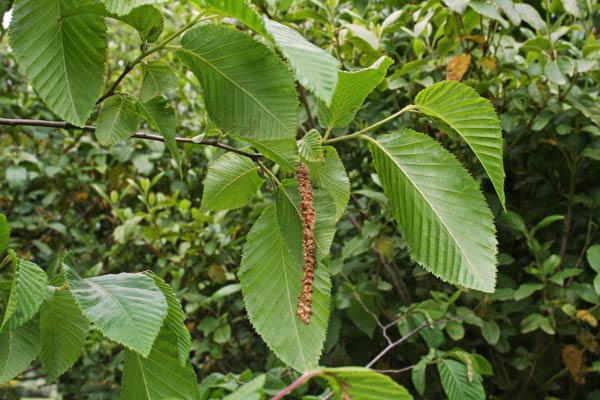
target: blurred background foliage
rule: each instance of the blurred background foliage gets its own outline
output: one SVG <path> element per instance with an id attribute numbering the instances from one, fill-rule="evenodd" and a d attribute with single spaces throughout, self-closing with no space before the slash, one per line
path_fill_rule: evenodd
<path id="1" fill-rule="evenodd" d="M 600 86 L 600 5 L 592 0 L 560 0 L 514 3 L 510 0 L 476 1 L 257 0 L 253 3 L 263 12 L 300 30 L 308 39 L 338 56 L 346 70 L 366 67 L 384 53 L 395 59 L 387 78 L 368 99 L 349 131 L 360 129 L 409 104 L 419 90 L 445 78 L 459 80 L 474 87 L 496 107 L 504 128 L 507 212 L 503 212 L 482 169 L 468 148 L 409 113 L 384 128 L 388 131 L 400 126 L 413 126 L 449 146 L 481 183 L 496 216 L 500 249 L 498 287 L 494 295 L 461 290 L 441 282 L 410 260 L 362 143 L 346 142 L 337 147 L 352 180 L 352 198 L 344 218 L 339 222 L 330 263 L 334 285 L 333 310 L 322 365 L 364 365 L 387 345 L 383 333 L 398 337 L 427 320 L 441 323 L 420 332 L 373 367 L 393 371 L 392 376 L 417 395 L 420 373 L 426 376 L 423 398 L 445 398 L 436 370 L 425 366 L 467 352 L 484 356 L 474 360 L 489 399 L 600 399 L 600 274 Z M 162 143 L 131 141 L 103 149 L 89 132 L 0 127 L 0 212 L 6 214 L 13 231 L 11 246 L 52 273 L 63 251 L 72 250 L 84 276 L 118 272 L 151 270 L 168 280 L 182 300 L 193 341 L 192 362 L 200 377 L 203 399 L 221 399 L 257 374 L 266 374 L 265 393 L 271 396 L 298 376 L 273 357 L 247 321 L 236 276 L 245 235 L 273 192 L 264 190 L 252 205 L 236 211 L 208 213 L 201 211 L 202 182 L 208 165 L 221 151 L 201 146 L 184 146 L 182 176 Z M 77 365 L 55 385 L 47 385 L 36 366 L 0 392 L 2 398 L 39 397 L 73 399 L 118 399 L 123 355 L 122 349 L 92 334 Z M 8 118 L 55 119 L 17 71 L 3 26 L 0 44 L 0 116 Z M 191 137 L 211 130 L 194 76 L 181 74 L 178 91 L 172 95 L 179 118 L 178 135 Z M 108 71 L 112 80 L 139 51 L 139 35 L 122 23 L 109 25 L 111 42 Z M 167 32 L 185 23 L 195 5 L 186 1 L 172 1 L 162 7 Z M 316 99 L 308 94 L 311 113 L 302 112 L 302 123 L 309 129 L 316 110 Z M 124 82 L 128 89 L 140 88 L 142 76 L 136 71 Z M 295 393 L 300 398 L 311 390 L 307 385 Z M 11 6 L 6 0 L 0 0 L 0 13 Z M 181 68 L 178 61 L 170 55 L 173 68 Z"/>

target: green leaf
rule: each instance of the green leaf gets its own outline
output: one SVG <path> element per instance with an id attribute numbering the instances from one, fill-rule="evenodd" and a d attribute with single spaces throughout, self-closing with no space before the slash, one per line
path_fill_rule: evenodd
<path id="1" fill-rule="evenodd" d="M 279 226 L 284 227 L 282 234 L 290 249 L 298 254 L 302 254 L 302 225 L 300 203 L 300 195 L 298 189 L 298 185 L 296 179 L 289 179 L 283 181 L 276 194 Z M 335 235 L 336 220 L 335 219 L 335 208 L 331 207 L 332 199 L 326 191 L 322 189 L 313 189 L 313 205 L 316 215 L 314 234 L 316 249 L 316 254 L 317 262 L 329 256 L 331 244 Z"/>
<path id="2" fill-rule="evenodd" d="M 5 330 L 0 333 L 0 385 L 3 385 L 24 371 L 40 352 L 40 338 L 39 325 L 38 320 L 34 319 L 12 330 Z"/>
<path id="3" fill-rule="evenodd" d="M 207 175 L 203 183 L 204 187 L 202 199 L 202 208 L 208 211 L 212 211 L 233 209 L 242 207 L 252 200 L 262 185 L 264 181 L 258 173 L 258 167 L 251 159 L 231 152 L 224 154 L 212 163 L 209 167 Z"/>
<path id="4" fill-rule="evenodd" d="M 0 15 L 2 15 L 8 11 L 12 6 L 13 2 L 13 0 L 0 0 Z"/>
<path id="5" fill-rule="evenodd" d="M 495 288 L 497 244 L 493 218 L 477 183 L 454 157 L 437 142 L 425 135 L 411 130 L 403 130 L 398 133 L 382 136 L 375 140 L 369 138 L 369 145 L 378 175 L 413 257 L 428 270 L 444 281 L 491 293 Z"/>
<path id="6" fill-rule="evenodd" d="M 324 374 L 320 375 L 328 381 L 337 399 L 376 400 L 386 399 L 403 400 L 412 400 L 413 398 L 407 390 L 395 382 L 389 377 L 367 368 L 353 367 L 341 367 L 339 368 L 327 368 L 323 369 Z"/>
<path id="7" fill-rule="evenodd" d="M 467 366 L 460 362 L 455 360 L 446 358 L 439 361 L 437 365 L 441 381 L 445 392 L 449 400 L 474 400 L 485 399 L 485 392 L 479 375 L 475 375 L 474 379 L 471 381 L 468 376 Z"/>
<path id="8" fill-rule="evenodd" d="M 178 52 L 179 56 L 200 81 L 204 89 L 206 106 L 209 115 L 222 130 L 257 140 L 269 140 L 295 136 L 299 117 L 299 107 L 294 83 L 285 66 L 267 46 L 253 39 L 249 35 L 227 27 L 208 23 L 186 33 L 182 40 L 182 47 Z"/>
<path id="9" fill-rule="evenodd" d="M 509 28 L 509 23 L 501 16 L 498 8 L 494 5 L 479 1 L 469 1 L 469 7 L 470 7 L 479 14 L 491 19 L 497 21 L 505 28 Z"/>
<path id="10" fill-rule="evenodd" d="M 0 214 L 0 256 L 4 253 L 6 249 L 7 249 L 11 231 L 5 215 L 4 214 Z"/>
<path id="11" fill-rule="evenodd" d="M 132 400 L 199 399 L 199 391 L 194 370 L 189 362 L 182 366 L 178 355 L 179 351 L 175 343 L 176 337 L 167 329 L 162 331 L 156 340 L 151 352 L 148 357 L 144 357 L 137 353 L 126 349 L 121 394 L 122 399 Z"/>
<path id="12" fill-rule="evenodd" d="M 519 16 L 522 20 L 526 22 L 532 27 L 537 30 L 542 32 L 546 30 L 546 24 L 540 16 L 537 10 L 532 6 L 526 3 L 515 3 L 514 6 Z"/>
<path id="13" fill-rule="evenodd" d="M 128 139 L 135 134 L 139 124 L 139 119 L 135 104 L 129 97 L 118 95 L 109 98 L 105 101 L 99 114 L 96 127 L 96 136 L 100 144 L 106 146 L 112 145 Z"/>
<path id="14" fill-rule="evenodd" d="M 599 244 L 591 246 L 587 251 L 586 254 L 586 258 L 591 268 L 595 271 L 600 274 L 600 246 Z"/>
<path id="15" fill-rule="evenodd" d="M 9 34 L 11 46 L 20 67 L 36 91 L 51 110 L 63 119 L 77 126 L 84 126 L 94 108 L 104 81 L 107 46 L 106 25 L 102 16 L 91 14 L 80 14 L 64 18 L 70 8 L 79 5 L 77 0 L 21 0 L 16 2 L 13 12 Z"/>
<path id="16" fill-rule="evenodd" d="M 165 297 L 151 278 L 142 274 L 123 273 L 115 275 L 107 275 L 86 279 L 81 279 L 71 267 L 63 263 L 63 272 L 67 283 L 79 307 L 88 320 L 94 323 L 96 328 L 106 337 L 131 349 L 145 356 L 149 355 L 155 339 L 159 332 L 167 313 L 168 306 Z"/>
<path id="17" fill-rule="evenodd" d="M 518 289 L 514 291 L 514 299 L 517 301 L 524 299 L 531 296 L 534 292 L 540 290 L 545 286 L 541 283 L 527 283 L 520 285 Z"/>
<path id="18" fill-rule="evenodd" d="M 472 88 L 458 82 L 450 81 L 445 81 L 435 84 L 421 91 L 415 98 L 415 104 L 421 112 L 431 118 L 443 128 L 450 129 L 460 135 L 475 153 L 491 180 L 503 207 L 505 207 L 504 182 L 505 174 L 503 164 L 503 146 L 501 124 L 493 107 L 489 101 L 483 98 Z"/>
<path id="19" fill-rule="evenodd" d="M 120 15 L 125 15 L 130 13 L 134 8 L 139 7 L 144 5 L 157 4 L 166 2 L 168 0 L 103 0 L 106 5 L 108 11 L 115 14 Z"/>
<path id="20" fill-rule="evenodd" d="M 177 148 L 176 135 L 176 124 L 177 124 L 175 112 L 172 107 L 164 97 L 158 97 L 143 103 L 138 103 L 138 109 L 141 115 L 147 122 L 151 128 L 157 130 L 165 140 L 167 146 L 180 169 L 181 169 L 181 157 Z"/>
<path id="21" fill-rule="evenodd" d="M 343 164 L 335 148 L 328 146 L 323 146 L 324 161 L 318 162 L 307 162 L 310 176 L 311 182 L 315 187 L 324 189 L 330 195 L 334 202 L 335 206 L 335 221 L 338 221 L 344 213 L 350 197 L 350 182 Z"/>
<path id="22" fill-rule="evenodd" d="M 246 308 L 250 321 L 257 332 L 273 352 L 284 362 L 298 371 L 304 371 L 317 367 L 326 336 L 329 313 L 330 293 L 331 285 L 327 268 L 322 265 L 318 266 L 315 276 L 313 302 L 313 315 L 310 324 L 304 325 L 296 315 L 298 299 L 301 291 L 302 269 L 303 262 L 301 252 L 289 250 L 281 230 L 289 229 L 279 225 L 276 206 L 269 206 L 263 212 L 249 232 L 243 254 L 239 276 Z M 294 241 L 302 242 L 302 236 L 295 235 Z"/>
<path id="23" fill-rule="evenodd" d="M 426 369 L 430 361 L 426 358 L 422 358 L 415 366 L 412 371 L 411 376 L 412 381 L 415 388 L 420 395 L 424 394 L 426 386 Z"/>
<path id="24" fill-rule="evenodd" d="M 485 340 L 491 345 L 496 345 L 500 338 L 500 329 L 497 323 L 493 320 L 484 320 L 482 328 L 482 334 Z"/>
<path id="25" fill-rule="evenodd" d="M 46 273 L 38 266 L 31 262 L 17 258 L 12 254 L 15 271 L 15 275 L 11 287 L 8 303 L 7 303 L 0 331 L 12 330 L 32 319 L 38 312 L 47 294 L 47 287 L 48 281 Z"/>
<path id="26" fill-rule="evenodd" d="M 134 28 L 138 31 L 140 38 L 143 42 L 152 43 L 156 41 L 163 31 L 164 27 L 164 20 L 161 12 L 154 7 L 148 5 L 136 8 L 126 15 L 122 16 L 116 16 L 116 18 L 126 23 Z"/>
<path id="27" fill-rule="evenodd" d="M 322 137 L 318 131 L 312 128 L 302 139 L 298 141 L 298 149 L 300 156 L 306 161 L 313 162 L 324 161 L 323 152 L 323 148 L 321 144 Z"/>
<path id="28" fill-rule="evenodd" d="M 146 102 L 157 96 L 165 94 L 177 88 L 178 84 L 178 78 L 173 69 L 167 62 L 160 60 L 142 64 L 143 72 L 143 81 L 140 95 L 140 99 L 144 102 Z"/>
<path id="29" fill-rule="evenodd" d="M 339 71 L 339 76 L 338 83 L 330 107 L 322 101 L 318 101 L 318 113 L 319 123 L 324 127 L 344 127 L 350 124 L 366 98 L 379 84 L 384 78 L 388 68 L 393 62 L 389 57 L 385 56 L 378 59 L 371 67 L 354 72 Z"/>
<path id="30" fill-rule="evenodd" d="M 40 316 L 41 344 L 41 352 L 39 358 L 43 367 L 48 373 L 46 378 L 47 382 L 53 382 L 73 365 L 79 357 L 84 345 L 89 328 L 89 323 L 82 314 L 72 294 L 68 291 L 55 291 L 50 299 L 45 302 L 41 309 Z"/>
<path id="31" fill-rule="evenodd" d="M 267 375 L 263 374 L 246 383 L 234 392 L 224 397 L 223 400 L 263 400 L 263 389 L 265 385 Z"/>
<path id="32" fill-rule="evenodd" d="M 185 316 L 180 303 L 171 287 L 161 278 L 153 274 L 149 274 L 149 275 L 166 298 L 168 306 L 168 311 L 163 325 L 163 329 L 167 329 L 174 334 L 175 342 L 178 350 L 179 360 L 181 365 L 184 366 L 189 362 L 189 354 L 191 346 L 191 336 L 185 324 Z"/>
<path id="33" fill-rule="evenodd" d="M 257 141 L 244 138 L 244 140 L 252 145 L 266 157 L 280 165 L 283 170 L 287 172 L 295 172 L 297 168 L 297 164 L 299 160 L 298 147 L 295 138 L 289 138 L 266 141 Z"/>
<path id="34" fill-rule="evenodd" d="M 260 15 L 255 11 L 254 7 L 248 4 L 246 0 L 193 0 L 207 10 L 223 16 L 234 18 L 240 21 L 258 33 L 267 36 L 268 34 L 265 28 L 264 22 Z"/>
<path id="35" fill-rule="evenodd" d="M 339 61 L 326 51 L 318 47 L 305 39 L 302 35 L 292 28 L 269 19 L 265 19 L 265 27 L 274 40 L 274 42 L 288 61 L 295 73 L 295 77 L 300 84 L 309 89 L 328 106 L 330 105 L 338 82 L 338 70 L 340 66 Z"/>

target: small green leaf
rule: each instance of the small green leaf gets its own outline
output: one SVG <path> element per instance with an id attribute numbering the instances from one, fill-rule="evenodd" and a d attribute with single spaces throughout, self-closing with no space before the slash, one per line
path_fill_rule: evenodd
<path id="1" fill-rule="evenodd" d="M 541 283 L 526 283 L 521 285 L 520 285 L 518 289 L 514 291 L 514 299 L 517 301 L 524 299 L 531 296 L 531 295 L 537 291 L 542 289 L 545 286 Z"/>
<path id="2" fill-rule="evenodd" d="M 164 25 L 164 20 L 161 12 L 157 9 L 149 5 L 134 8 L 128 15 L 120 16 L 116 16 L 116 18 L 126 23 L 134 28 L 138 31 L 140 38 L 143 42 L 152 43 L 156 41 L 163 31 Z"/>
<path id="3" fill-rule="evenodd" d="M 266 374 L 262 374 L 257 377 L 241 386 L 241 387 L 234 392 L 224 397 L 223 400 L 263 400 L 263 389 L 265 385 L 266 379 Z"/>
<path id="4" fill-rule="evenodd" d="M 443 128 L 461 136 L 473 151 L 481 163 L 490 178 L 503 207 L 505 207 L 504 182 L 505 174 L 503 164 L 503 143 L 501 125 L 495 110 L 490 102 L 479 95 L 475 90 L 468 86 L 454 81 L 444 81 L 435 84 L 421 91 L 415 98 L 415 104 L 419 110 Z"/>
<path id="5" fill-rule="evenodd" d="M 255 10 L 253 6 L 249 4 L 246 0 L 192 0 L 208 11 L 224 16 L 237 19 L 238 20 L 258 33 L 267 36 L 269 35 L 265 28 L 263 19 L 261 17 Z"/>
<path id="6" fill-rule="evenodd" d="M 146 357 L 150 354 L 154 341 L 160 330 L 167 313 L 168 305 L 165 297 L 150 277 L 142 274 L 123 273 L 115 275 L 107 275 L 86 279 L 81 279 L 71 267 L 63 263 L 62 268 L 67 283 L 79 307 L 88 320 L 94 323 L 96 328 L 108 338 L 122 344 Z"/>
<path id="7" fill-rule="evenodd" d="M 467 368 L 465 364 L 455 360 L 446 358 L 439 361 L 437 365 L 443 388 L 449 400 L 481 400 L 485 399 L 485 392 L 479 375 L 475 375 L 473 380 L 469 379 Z"/>
<path id="8" fill-rule="evenodd" d="M 143 72 L 143 80 L 140 94 L 140 98 L 144 103 L 159 95 L 163 95 L 177 88 L 178 84 L 178 78 L 173 69 L 167 62 L 160 60 L 142 64 Z"/>
<path id="9" fill-rule="evenodd" d="M 150 354 L 146 357 L 128 349 L 126 350 L 123 371 L 123 379 L 120 398 L 130 400 L 152 400 L 175 399 L 185 399 L 195 400 L 199 399 L 199 392 L 196 375 L 189 361 L 183 367 L 180 363 L 178 347 L 174 344 L 177 339 L 170 330 L 164 329 L 157 338 Z"/>
<path id="10" fill-rule="evenodd" d="M 321 142 L 322 138 L 319 132 L 315 129 L 311 129 L 302 139 L 298 141 L 298 148 L 300 156 L 306 161 L 311 162 L 318 162 L 324 160 L 323 153 L 323 147 L 321 146 Z"/>
<path id="11" fill-rule="evenodd" d="M 158 4 L 166 2 L 168 0 L 103 0 L 109 12 L 119 15 L 124 15 L 128 14 L 135 8 L 145 5 L 154 4 Z"/>
<path id="12" fill-rule="evenodd" d="M 0 214 L 0 257 L 4 253 L 6 249 L 7 249 L 11 231 L 5 215 L 4 214 Z"/>
<path id="13" fill-rule="evenodd" d="M 246 34 L 224 26 L 213 24 L 206 24 L 189 31 L 183 36 L 181 48 L 178 52 L 179 56 L 200 81 L 205 93 L 204 99 L 208 113 L 219 128 L 237 135 L 257 140 L 272 140 L 295 136 L 299 117 L 299 106 L 294 82 L 282 61 L 278 59 L 271 49 Z"/>
<path id="14" fill-rule="evenodd" d="M 301 248 L 291 250 L 281 231 L 289 229 L 278 224 L 277 210 L 275 206 L 270 206 L 265 209 L 248 234 L 243 254 L 239 276 L 245 304 L 249 319 L 255 329 L 272 351 L 284 362 L 296 370 L 305 371 L 315 368 L 318 364 L 326 336 L 329 313 L 331 284 L 327 268 L 322 265 L 318 265 L 315 276 L 313 302 L 313 315 L 310 324 L 304 325 L 296 315 L 298 299 L 301 291 L 302 269 L 303 262 Z M 302 235 L 296 235 L 292 240 L 302 243 Z"/>
<path id="15" fill-rule="evenodd" d="M 335 205 L 335 221 L 338 221 L 344 213 L 350 198 L 350 182 L 343 164 L 335 148 L 328 146 L 323 146 L 324 161 L 316 162 L 307 162 L 311 183 L 317 188 L 321 188 L 327 192 L 333 200 Z"/>
<path id="16" fill-rule="evenodd" d="M 414 386 L 416 390 L 420 395 L 424 394 L 426 386 L 426 369 L 430 361 L 426 358 L 422 358 L 415 366 L 411 373 L 411 378 Z"/>
<path id="17" fill-rule="evenodd" d="M 395 382 L 389 377 L 367 368 L 353 367 L 342 367 L 338 368 L 326 368 L 322 370 L 324 374 L 319 376 L 323 377 L 329 382 L 336 399 L 377 400 L 387 399 L 402 400 L 412 400 L 413 398 L 407 390 Z"/>
<path id="18" fill-rule="evenodd" d="M 168 312 L 163 325 L 163 329 L 166 329 L 173 333 L 178 351 L 179 358 L 181 366 L 185 366 L 189 361 L 189 354 L 191 346 L 191 336 L 185 324 L 185 316 L 180 303 L 172 289 L 163 279 L 153 274 L 149 274 L 149 275 L 166 298 L 168 305 Z"/>
<path id="19" fill-rule="evenodd" d="M 500 338 L 500 329 L 497 323 L 493 320 L 484 320 L 482 328 L 482 334 L 485 340 L 491 345 L 496 345 Z"/>
<path id="20" fill-rule="evenodd" d="M 96 129 L 96 136 L 100 144 L 106 146 L 112 145 L 128 139 L 135 134 L 139 124 L 138 114 L 134 102 L 126 96 L 117 95 L 109 98 L 105 101 L 99 114 Z"/>
<path id="21" fill-rule="evenodd" d="M 591 268 L 595 270 L 599 275 L 600 273 L 600 245 L 597 244 L 592 246 L 587 250 L 586 254 L 586 258 Z"/>
<path id="22" fill-rule="evenodd" d="M 323 101 L 318 101 L 318 113 L 319 123 L 324 127 L 344 127 L 350 124 L 369 93 L 371 93 L 384 78 L 388 68 L 392 64 L 392 60 L 388 57 L 384 56 L 377 60 L 371 67 L 354 72 L 339 71 L 339 76 L 338 83 L 330 107 Z"/>
<path id="23" fill-rule="evenodd" d="M 79 2 L 68 0 L 21 0 L 16 2 L 12 12 L 11 24 L 9 30 L 10 43 L 19 66 L 36 91 L 51 110 L 61 118 L 77 126 L 84 126 L 95 107 L 96 101 L 100 94 L 105 77 L 105 70 L 108 42 L 106 32 L 106 24 L 102 16 L 92 13 L 83 13 L 66 17 L 70 10 L 77 6 Z"/>
<path id="24" fill-rule="evenodd" d="M 16 258 L 16 255 L 12 254 L 15 275 L 11 287 L 9 298 L 4 314 L 0 331 L 12 330 L 32 319 L 38 312 L 47 294 L 47 287 L 48 281 L 46 273 L 37 265 L 28 261 Z"/>
<path id="25" fill-rule="evenodd" d="M 40 352 L 40 339 L 39 324 L 36 318 L 12 330 L 5 330 L 0 333 L 0 385 L 3 385 L 24 371 Z"/>
<path id="26" fill-rule="evenodd" d="M 297 143 L 294 138 L 289 138 L 265 141 L 257 141 L 244 138 L 243 140 L 249 143 L 253 146 L 265 156 L 280 165 L 283 170 L 287 172 L 295 172 L 299 161 L 299 156 Z"/>
<path id="27" fill-rule="evenodd" d="M 147 121 L 151 128 L 157 130 L 165 140 L 167 146 L 180 169 L 181 169 L 181 157 L 177 148 L 176 135 L 176 123 L 177 125 L 175 111 L 164 97 L 156 97 L 144 103 L 138 103 L 138 108 L 142 117 Z"/>
<path id="28" fill-rule="evenodd" d="M 479 188 L 478 184 L 455 158 L 437 142 L 425 135 L 411 130 L 403 130 L 398 133 L 381 136 L 376 140 L 369 139 L 369 145 L 378 175 L 413 257 L 430 272 L 448 282 L 487 292 L 493 292 L 495 288 L 497 243 L 492 215 Z"/>
<path id="29" fill-rule="evenodd" d="M 258 173 L 258 166 L 251 160 L 246 157 L 230 152 L 224 154 L 212 163 L 209 167 L 207 175 L 204 181 L 204 189 L 202 197 L 202 208 L 208 211 L 212 211 L 233 209 L 242 207 L 252 200 L 262 185 L 264 181 Z"/>
<path id="30" fill-rule="evenodd" d="M 330 106 L 338 81 L 338 70 L 340 65 L 339 61 L 326 51 L 316 46 L 308 41 L 299 33 L 295 30 L 287 26 L 272 20 L 265 18 L 265 27 L 274 40 L 274 42 L 288 61 L 295 73 L 296 79 L 301 85 L 311 90 L 317 97 L 323 101 L 326 106 Z"/>
<path id="31" fill-rule="evenodd" d="M 82 314 L 72 294 L 68 291 L 55 291 L 50 299 L 45 302 L 41 309 L 40 316 L 41 344 L 41 352 L 39 358 L 43 367 L 48 374 L 46 378 L 47 382 L 53 382 L 68 369 L 73 365 L 80 355 L 89 329 L 89 323 Z"/>

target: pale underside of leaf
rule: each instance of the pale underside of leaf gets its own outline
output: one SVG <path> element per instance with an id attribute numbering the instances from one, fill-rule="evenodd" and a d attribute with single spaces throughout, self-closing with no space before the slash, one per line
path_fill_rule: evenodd
<path id="1" fill-rule="evenodd" d="M 375 140 L 369 138 L 369 145 L 378 175 L 413 257 L 428 270 L 444 281 L 491 293 L 495 288 L 497 243 L 492 215 L 476 182 L 466 171 L 453 155 L 428 136 L 409 130 L 402 130 L 401 132 L 382 136 Z"/>
<path id="2" fill-rule="evenodd" d="M 313 307 L 314 314 L 309 325 L 303 324 L 296 315 L 298 298 L 301 290 L 303 256 L 289 250 L 280 230 L 288 228 L 278 226 L 277 209 L 273 206 L 269 206 L 255 223 L 248 235 L 248 240 L 245 246 L 239 275 L 244 299 L 249 318 L 253 326 L 269 347 L 282 361 L 299 371 L 304 371 L 317 367 L 325 339 L 329 315 L 330 283 L 327 268 L 320 264 L 317 269 L 314 284 Z M 302 242 L 302 236 L 298 236 L 295 240 Z"/>
<path id="3" fill-rule="evenodd" d="M 139 123 L 138 115 L 135 108 L 135 105 L 128 97 L 119 95 L 111 97 L 105 101 L 99 114 L 95 134 L 100 144 L 106 146 L 112 145 L 128 139 L 135 134 Z"/>
<path id="4" fill-rule="evenodd" d="M 125 15 L 130 13 L 134 8 L 146 5 L 158 4 L 166 2 L 168 0 L 102 0 L 104 1 L 109 12 L 119 15 Z"/>
<path id="5" fill-rule="evenodd" d="M 198 27 L 186 33 L 182 41 L 182 47 L 178 52 L 179 56 L 200 81 L 204 90 L 204 97 L 208 113 L 213 121 L 223 130 L 244 137 L 260 140 L 269 140 L 295 136 L 298 123 L 299 107 L 294 83 L 285 66 L 277 57 L 273 51 L 244 33 L 224 26 L 209 24 Z"/>
<path id="6" fill-rule="evenodd" d="M 471 87 L 452 81 L 443 81 L 435 84 L 420 92 L 415 99 L 415 104 L 422 113 L 430 117 L 436 122 L 440 122 L 443 128 L 448 127 L 461 136 L 474 152 L 490 178 L 503 207 L 505 203 L 504 186 L 503 144 L 501 124 L 495 111 L 490 102 L 483 98 Z"/>
<path id="7" fill-rule="evenodd" d="M 63 119 L 77 126 L 84 126 L 94 108 L 104 82 L 107 45 L 106 26 L 103 16 L 92 14 L 81 14 L 65 17 L 69 10 L 79 4 L 74 0 L 22 0 L 15 3 L 9 34 L 11 45 L 20 67 L 42 99 L 50 109 Z"/>
<path id="8" fill-rule="evenodd" d="M 309 89 L 328 106 L 330 105 L 338 82 L 338 70 L 340 65 L 339 61 L 326 51 L 318 47 L 307 40 L 297 31 L 287 26 L 271 20 L 265 17 L 265 27 L 274 40 L 275 44 L 281 51 L 283 55 L 288 61 L 295 73 L 296 78 L 301 85 Z"/>
<path id="9" fill-rule="evenodd" d="M 149 354 L 155 339 L 159 332 L 167 313 L 167 303 L 165 297 L 151 278 L 141 274 L 122 273 L 115 275 L 108 275 L 82 280 L 71 267 L 63 264 L 65 278 L 83 314 L 107 337 L 145 356 Z"/>
<path id="10" fill-rule="evenodd" d="M 291 138 L 263 141 L 258 141 L 245 138 L 243 140 L 249 143 L 253 146 L 266 157 L 280 165 L 286 172 L 295 172 L 296 170 L 299 159 L 298 148 L 295 138 Z"/>
<path id="11" fill-rule="evenodd" d="M 338 399 L 377 400 L 385 399 L 404 400 L 412 400 L 412 397 L 406 389 L 395 382 L 389 377 L 367 368 L 351 367 L 343 367 L 339 368 L 325 368 L 323 377 L 331 384 L 333 391 Z"/>

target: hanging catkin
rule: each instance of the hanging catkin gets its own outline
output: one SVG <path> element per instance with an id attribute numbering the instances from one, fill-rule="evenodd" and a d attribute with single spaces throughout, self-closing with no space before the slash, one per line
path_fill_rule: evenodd
<path id="1" fill-rule="evenodd" d="M 313 313 L 312 304 L 313 287 L 316 261 L 315 254 L 315 250 L 314 229 L 316 216 L 313 204 L 313 193 L 309 177 L 308 169 L 305 164 L 301 163 L 297 174 L 298 186 L 300 194 L 301 200 L 300 204 L 303 229 L 303 253 L 304 267 L 303 265 L 304 276 L 302 282 L 302 289 L 298 303 L 297 315 L 304 324 L 309 324 Z"/>

